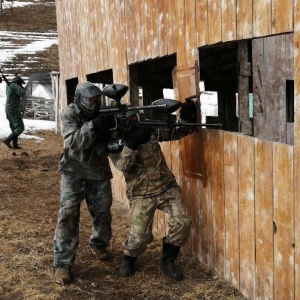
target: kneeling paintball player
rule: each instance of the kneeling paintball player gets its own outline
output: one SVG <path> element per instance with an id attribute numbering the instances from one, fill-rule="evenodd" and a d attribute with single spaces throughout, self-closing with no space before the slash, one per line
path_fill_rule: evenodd
<path id="1" fill-rule="evenodd" d="M 135 269 L 135 263 L 138 256 L 145 252 L 147 245 L 153 240 L 152 227 L 153 219 L 156 209 L 163 211 L 169 215 L 169 230 L 167 234 L 163 239 L 163 250 L 161 263 L 161 267 L 165 275 L 179 281 L 184 277 L 182 273 L 174 263 L 180 251 L 181 246 L 185 244 L 190 230 L 191 220 L 181 195 L 181 188 L 177 183 L 175 177 L 167 165 L 159 143 L 160 141 L 177 140 L 195 131 L 190 127 L 175 127 L 164 130 L 138 126 L 137 114 L 132 114 L 132 111 L 128 111 L 126 115 L 126 120 L 124 126 L 118 125 L 118 129 L 112 134 L 116 136 L 122 132 L 126 134 L 130 131 L 131 133 L 124 147 L 121 152 L 111 153 L 110 156 L 116 168 L 123 171 L 126 183 L 126 191 L 130 206 L 131 216 L 130 232 L 128 238 L 122 244 L 124 255 L 123 260 L 119 269 L 119 275 L 126 277 L 131 275 Z M 196 106 L 184 103 L 181 109 L 179 122 L 194 122 L 197 117 Z"/>

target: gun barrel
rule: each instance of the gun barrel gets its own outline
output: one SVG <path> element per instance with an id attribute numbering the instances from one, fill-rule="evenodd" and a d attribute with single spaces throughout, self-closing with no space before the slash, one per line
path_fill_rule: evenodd
<path id="1" fill-rule="evenodd" d="M 161 104 L 163 105 L 157 105 L 139 106 L 129 107 L 125 105 L 120 107 L 112 107 L 102 108 L 98 111 L 101 113 L 120 113 L 133 110 L 141 110 L 148 109 L 161 108 L 165 108 L 168 106 L 165 104 Z"/>
<path id="2" fill-rule="evenodd" d="M 161 127 L 222 127 L 222 123 L 210 123 L 212 124 L 204 123 L 171 123 L 160 121 L 141 121 L 138 123 L 142 126 Z"/>

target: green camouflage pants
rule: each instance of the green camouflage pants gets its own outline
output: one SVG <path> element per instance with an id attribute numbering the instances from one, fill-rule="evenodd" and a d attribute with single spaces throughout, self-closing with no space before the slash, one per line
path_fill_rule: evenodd
<path id="1" fill-rule="evenodd" d="M 177 246 L 182 246 L 186 241 L 190 230 L 191 220 L 181 195 L 181 190 L 179 186 L 175 186 L 164 192 L 156 196 L 144 198 L 142 197 L 135 197 L 130 199 L 131 219 L 131 225 L 129 237 L 122 244 L 124 250 L 124 254 L 135 257 L 142 254 L 146 249 L 147 245 L 153 240 L 152 230 L 152 226 L 154 214 L 156 209 L 159 209 L 169 215 L 169 229 L 164 242 Z"/>
<path id="2" fill-rule="evenodd" d="M 60 208 L 58 214 L 57 224 L 54 236 L 54 242 L 53 246 L 54 252 L 54 266 L 68 265 L 72 267 L 75 260 L 75 256 L 79 241 L 79 231 L 80 209 L 81 202 L 86 198 L 87 207 L 92 217 L 93 223 L 92 231 L 89 242 L 90 246 L 94 247 L 101 246 L 107 246 L 111 237 L 111 214 L 110 210 L 112 203 L 111 184 L 109 180 L 103 181 L 98 181 L 84 180 L 68 175 L 62 174 L 61 179 L 61 193 Z"/>
<path id="3" fill-rule="evenodd" d="M 12 109 L 7 109 L 6 112 L 6 117 L 8 120 L 11 131 L 18 135 L 20 135 L 24 130 L 25 129 L 24 124 L 21 113 L 21 108 L 14 108 Z"/>

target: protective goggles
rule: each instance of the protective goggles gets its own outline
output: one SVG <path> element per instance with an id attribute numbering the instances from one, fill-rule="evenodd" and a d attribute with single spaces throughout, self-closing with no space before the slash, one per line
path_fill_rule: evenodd
<path id="1" fill-rule="evenodd" d="M 81 96 L 80 102 L 85 108 L 90 109 L 92 109 L 96 106 L 94 105 L 100 104 L 101 98 L 101 96 L 87 97 Z"/>

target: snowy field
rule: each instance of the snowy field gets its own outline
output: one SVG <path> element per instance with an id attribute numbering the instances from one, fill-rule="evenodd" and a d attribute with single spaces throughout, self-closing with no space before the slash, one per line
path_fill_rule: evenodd
<path id="1" fill-rule="evenodd" d="M 31 33 L 10 32 L 6 31 L 0 31 L 0 69 L 3 62 L 13 61 L 17 55 L 24 54 L 32 61 L 34 58 L 35 53 L 42 51 L 53 45 L 58 43 L 56 32 L 42 33 L 35 32 Z M 38 130 L 54 130 L 56 122 L 52 121 L 34 120 L 24 119 L 25 131 L 21 134 L 20 138 L 42 140 L 35 136 L 34 132 Z M 3 81 L 0 85 L 0 138 L 6 137 L 11 131 L 5 115 L 6 89 L 6 83 Z M 3 1 L 2 5 L 2 9 L 8 9 L 12 7 L 31 5 L 36 1 L 27 2 L 13 1 Z M 1 70 L 5 75 L 9 75 L 7 80 L 11 80 L 15 70 Z M 22 40 L 31 41 L 27 44 L 17 45 L 11 42 L 13 40 Z M 25 83 L 27 83 L 28 78 L 24 77 Z M 24 61 L 24 69 L 26 69 L 26 61 Z"/>

